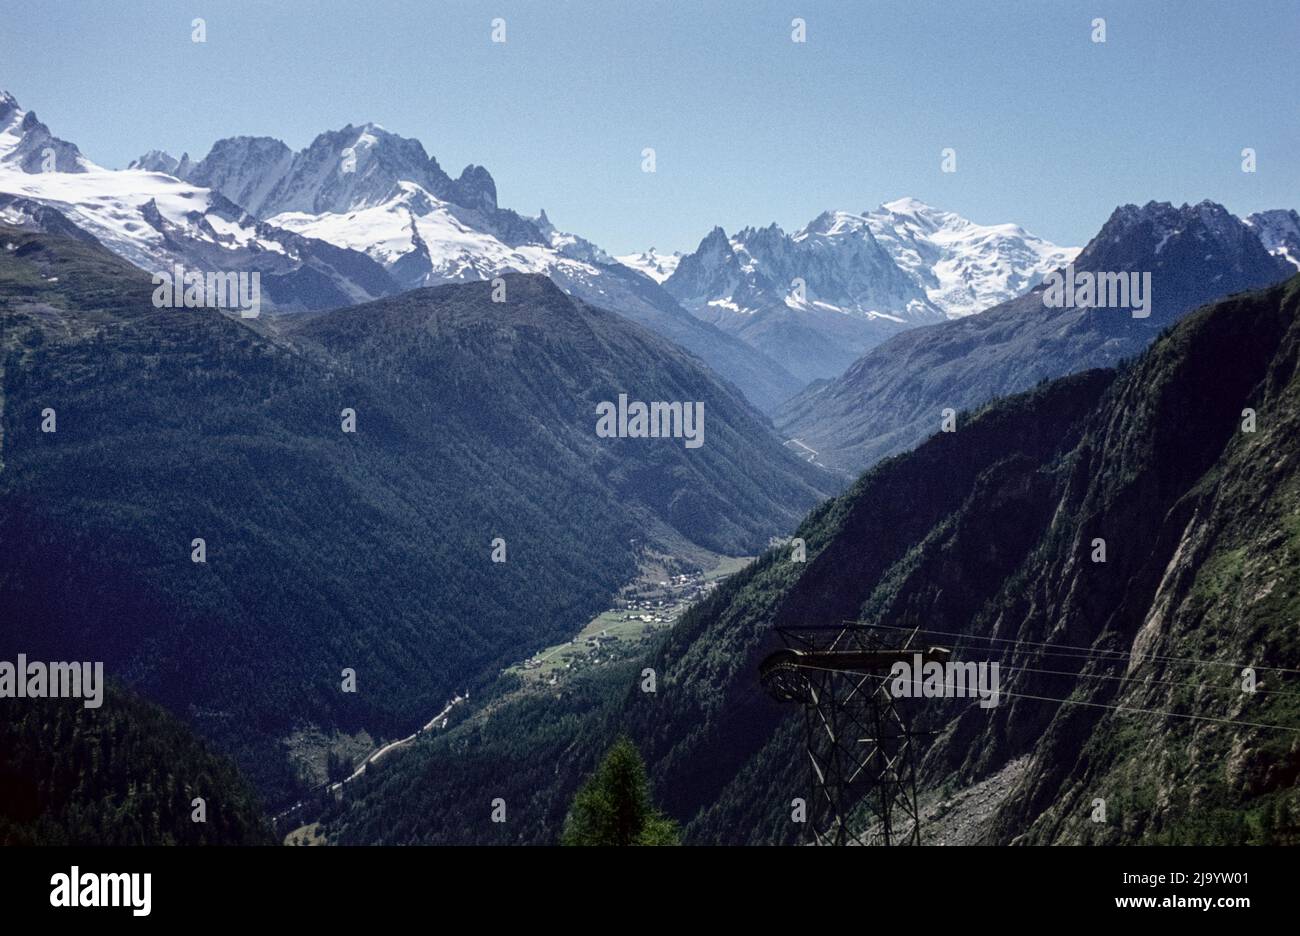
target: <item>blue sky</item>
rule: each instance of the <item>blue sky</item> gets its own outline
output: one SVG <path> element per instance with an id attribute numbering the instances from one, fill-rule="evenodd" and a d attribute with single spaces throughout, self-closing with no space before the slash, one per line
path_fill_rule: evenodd
<path id="1" fill-rule="evenodd" d="M 826 208 L 862 210 L 907 194 L 986 223 L 1014 221 L 1059 244 L 1084 244 L 1119 202 L 1218 200 L 1238 214 L 1300 203 L 1300 1 L 1182 2 L 1088 0 L 849 2 L 505 2 L 226 0 L 83 2 L 0 0 L 0 85 L 98 163 L 118 168 L 151 147 L 202 156 L 216 138 L 240 134 L 277 136 L 297 150 L 322 130 L 370 120 L 421 142 L 453 176 L 470 161 L 492 171 L 502 204 L 532 215 L 544 206 L 553 222 L 620 254 L 644 248 L 691 249 L 717 223 L 729 230 L 775 222 L 792 231 Z M 500 15 L 508 25 L 505 45 L 489 42 L 490 20 Z M 190 21 L 199 15 L 207 22 L 207 44 L 190 42 Z M 807 43 L 792 43 L 789 24 L 796 15 L 807 20 Z M 1242 148 L 1258 151 L 1258 172 L 1240 172 Z M 1092 18 L 1106 18 L 1107 43 L 1090 42 Z M 944 147 L 957 150 L 957 172 L 939 171 Z M 640 171 L 644 147 L 656 149 L 657 172 Z"/>

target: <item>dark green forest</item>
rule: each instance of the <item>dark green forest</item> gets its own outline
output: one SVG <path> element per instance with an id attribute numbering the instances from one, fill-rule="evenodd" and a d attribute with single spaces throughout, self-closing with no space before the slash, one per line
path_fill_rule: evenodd
<path id="1" fill-rule="evenodd" d="M 257 799 L 232 762 L 209 752 L 182 723 L 158 707 L 111 686 L 100 709 L 86 709 L 80 700 L 8 700 L 0 708 L 0 845 L 263 845 L 275 842 Z M 194 821 L 196 797 L 204 800 L 202 822 Z"/>

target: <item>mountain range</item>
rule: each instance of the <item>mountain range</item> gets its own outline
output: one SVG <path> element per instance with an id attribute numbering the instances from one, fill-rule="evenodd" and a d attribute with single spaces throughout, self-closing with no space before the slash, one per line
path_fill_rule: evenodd
<path id="1" fill-rule="evenodd" d="M 1135 317 L 1128 308 L 1052 307 L 1045 302 L 1043 285 L 980 314 L 904 332 L 868 352 L 835 379 L 814 384 L 780 408 L 775 420 L 782 431 L 817 453 L 818 462 L 853 474 L 889 455 L 909 449 L 940 427 L 944 410 L 961 411 L 1033 386 L 1036 382 L 1091 368 L 1110 366 L 1143 350 L 1162 330 L 1199 305 L 1227 294 L 1274 284 L 1296 270 L 1281 254 L 1270 253 L 1252 228 L 1219 205 L 1208 201 L 1178 208 L 1166 203 L 1120 206 L 1072 263 L 1078 273 L 1151 274 L 1151 307 L 1147 317 Z"/>
<path id="2" fill-rule="evenodd" d="M 497 206 L 495 183 L 485 168 L 470 165 L 453 180 L 418 143 L 369 124 L 323 133 L 298 154 L 274 138 L 236 137 L 222 140 L 198 163 L 154 149 L 124 170 L 104 170 L 82 157 L 75 146 L 57 140 L 58 172 L 43 172 L 38 156 L 53 138 L 47 128 L 6 94 L 0 107 L 0 222 L 37 229 L 36 206 L 56 211 L 115 252 L 151 273 L 183 264 L 193 269 L 259 272 L 268 309 L 285 312 L 324 310 L 394 294 L 413 287 L 490 278 L 509 272 L 543 273 L 572 295 L 616 311 L 681 345 L 741 389 L 752 402 L 768 413 L 803 384 L 760 351 L 690 315 L 655 282 L 628 269 L 582 238 L 556 230 L 544 212 L 531 219 Z"/>
<path id="3" fill-rule="evenodd" d="M 260 271 L 269 308 L 287 312 L 334 308 L 422 286 L 492 278 L 506 272 L 541 273 L 569 294 L 626 316 L 694 353 L 762 410 L 827 450 L 827 464 L 853 464 L 833 449 L 856 444 L 814 424 L 839 417 L 806 413 L 811 384 L 841 377 L 872 349 L 916 327 L 963 318 L 1020 297 L 1080 253 L 1076 248 L 1058 247 L 1013 224 L 982 225 L 907 197 L 865 212 L 826 211 L 791 235 L 774 225 L 728 234 L 715 227 L 690 254 L 612 256 L 588 240 L 555 227 L 544 211 L 531 218 L 498 205 L 495 181 L 485 168 L 470 164 L 453 178 L 419 143 L 369 122 L 323 133 L 298 152 L 272 137 L 223 138 L 199 161 L 153 149 L 121 171 L 102 170 L 5 94 L 0 97 L 0 220 L 47 231 L 51 209 L 150 273 L 182 262 L 191 268 Z M 1300 224 L 1293 210 L 1254 214 L 1245 223 L 1268 252 L 1300 263 Z M 48 152 L 57 171 L 41 172 Z"/>
<path id="4" fill-rule="evenodd" d="M 558 230 L 542 210 L 534 219 L 498 206 L 495 181 L 484 167 L 469 165 L 453 180 L 415 139 L 403 138 L 372 123 L 321 134 L 297 154 L 275 138 L 238 137 L 219 141 L 198 164 L 155 151 L 133 163 L 142 166 L 174 166 L 187 181 L 215 190 L 275 227 L 363 254 L 381 264 L 401 289 L 492 278 L 507 272 L 546 274 L 570 294 L 621 313 L 672 340 L 701 357 L 722 376 L 735 382 L 755 404 L 768 411 L 798 389 L 800 383 L 774 362 L 736 340 L 693 319 L 658 285 L 635 275 L 596 246 L 578 236 Z"/>
<path id="5" fill-rule="evenodd" d="M 140 169 L 117 171 L 104 169 L 85 159 L 74 145 L 55 139 L 33 113 L 21 110 L 12 97 L 0 91 L 0 223 L 37 230 L 77 228 L 149 273 L 172 270 L 177 264 L 196 270 L 234 270 L 260 273 L 262 294 L 268 307 L 288 311 L 336 307 L 398 292 L 399 286 L 369 257 L 263 223 L 216 191 L 198 187 L 168 175 Z M 55 157 L 56 171 L 41 171 L 46 149 Z M 53 221 L 53 211 L 63 217 Z"/>
<path id="6" fill-rule="evenodd" d="M 982 226 L 906 197 L 869 212 L 826 211 L 792 235 L 773 225 L 761 229 L 747 228 L 732 237 L 716 227 L 689 256 L 663 258 L 651 252 L 622 259 L 656 279 L 690 311 L 770 355 L 805 382 L 837 376 L 865 351 L 907 328 L 971 314 L 1019 294 L 1077 255 L 1077 249 L 1058 248 L 1013 225 Z"/>

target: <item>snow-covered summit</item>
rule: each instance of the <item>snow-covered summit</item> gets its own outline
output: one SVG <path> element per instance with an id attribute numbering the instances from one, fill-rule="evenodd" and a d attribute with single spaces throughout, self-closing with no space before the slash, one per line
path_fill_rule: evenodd
<path id="1" fill-rule="evenodd" d="M 1029 233 L 1017 224 L 981 225 L 908 196 L 889 202 L 870 212 L 827 210 L 790 236 L 774 225 L 741 231 L 732 239 L 718 228 L 702 241 L 699 249 L 680 263 L 666 285 L 689 306 L 723 300 L 752 311 L 773 297 L 760 295 L 775 289 L 777 301 L 785 302 L 790 282 L 797 277 L 807 284 L 807 293 L 826 307 L 861 314 L 890 315 L 902 322 L 918 323 L 946 316 L 952 318 L 977 312 L 1031 289 L 1047 274 L 1076 256 L 1079 248 L 1059 247 Z"/>
<path id="2" fill-rule="evenodd" d="M 165 151 L 155 149 L 148 152 L 129 163 L 127 168 L 163 173 L 181 179 L 187 178 L 192 168 L 192 164 L 188 153 L 183 153 L 179 160 Z"/>
<path id="3" fill-rule="evenodd" d="M 669 278 L 676 269 L 683 255 L 679 250 L 667 255 L 661 254 L 652 246 L 648 250 L 635 254 L 624 255 L 616 257 L 619 262 L 649 277 L 656 282 L 661 284 Z"/>
<path id="4" fill-rule="evenodd" d="M 54 172 L 77 173 L 97 169 L 96 165 L 82 155 L 75 145 L 55 137 L 37 117 L 34 111 L 24 111 L 13 95 L 6 91 L 0 91 L 0 168 L 14 169 L 28 173 Z"/>
<path id="5" fill-rule="evenodd" d="M 364 256 L 269 225 L 214 189 L 177 177 L 185 162 L 157 151 L 133 164 L 139 167 L 125 170 L 106 170 L 82 156 L 76 146 L 53 137 L 31 112 L 23 112 L 9 94 L 0 98 L 0 223 L 33 230 L 50 230 L 75 236 L 89 236 L 142 269 L 154 273 L 182 265 L 194 270 L 258 272 L 263 275 L 266 306 L 282 310 L 329 308 L 371 299 L 397 291 L 397 285 L 382 267 Z"/>
<path id="6" fill-rule="evenodd" d="M 887 252 L 925 291 L 928 298 L 951 318 L 977 313 L 1035 287 L 1046 274 L 1067 264 L 1080 252 L 1078 247 L 1060 247 L 1030 233 L 1014 223 L 980 225 L 952 212 L 938 209 L 910 196 L 886 203 L 861 217 Z"/>
<path id="7" fill-rule="evenodd" d="M 1245 223 L 1254 230 L 1267 250 L 1300 269 L 1300 215 L 1293 209 L 1273 209 L 1252 214 L 1245 219 Z"/>

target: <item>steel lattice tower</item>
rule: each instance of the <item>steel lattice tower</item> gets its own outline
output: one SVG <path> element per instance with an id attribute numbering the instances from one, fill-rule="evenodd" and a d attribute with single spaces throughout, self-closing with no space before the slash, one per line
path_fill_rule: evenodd
<path id="1" fill-rule="evenodd" d="M 804 706 L 806 751 L 811 768 L 813 790 L 807 815 L 817 845 L 915 845 L 920 843 L 920 819 L 917 805 L 915 767 L 915 737 L 889 686 L 888 674 L 895 661 L 912 662 L 918 653 L 925 662 L 947 660 L 948 650 L 934 648 L 923 650 L 911 647 L 914 631 L 899 645 L 884 647 L 868 625 L 846 624 L 840 626 L 777 628 L 786 648 L 770 654 L 759 667 L 763 686 L 778 700 L 798 702 Z"/>

